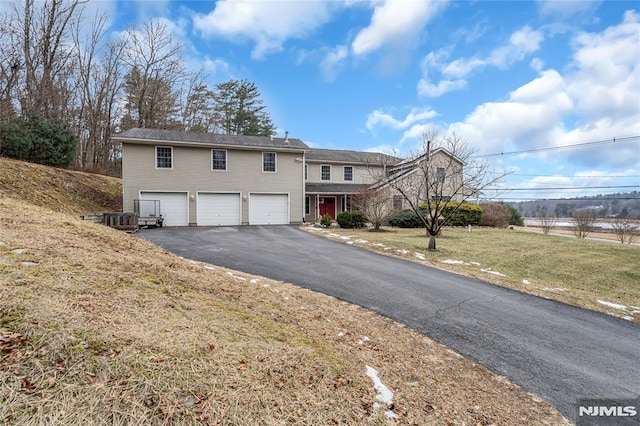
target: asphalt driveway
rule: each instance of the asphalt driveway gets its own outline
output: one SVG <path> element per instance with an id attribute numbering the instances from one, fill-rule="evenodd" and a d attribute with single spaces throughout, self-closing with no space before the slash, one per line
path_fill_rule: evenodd
<path id="1" fill-rule="evenodd" d="M 183 257 L 218 265 L 295 284 L 359 305 L 405 324 L 546 399 L 568 418 L 576 420 L 578 398 L 606 398 L 631 399 L 640 397 L 640 325 L 496 286 L 477 280 L 389 257 L 306 233 L 292 226 L 245 226 L 210 228 L 167 228 L 141 231 L 139 236 Z"/>

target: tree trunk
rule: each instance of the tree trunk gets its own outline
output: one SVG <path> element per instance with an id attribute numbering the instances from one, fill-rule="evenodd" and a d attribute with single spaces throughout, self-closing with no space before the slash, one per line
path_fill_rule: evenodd
<path id="1" fill-rule="evenodd" d="M 428 249 L 431 250 L 436 250 L 436 236 L 434 235 L 429 235 L 429 242 Z"/>

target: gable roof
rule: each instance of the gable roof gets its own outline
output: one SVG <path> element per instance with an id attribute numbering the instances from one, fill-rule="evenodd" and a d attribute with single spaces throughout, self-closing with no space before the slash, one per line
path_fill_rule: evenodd
<path id="1" fill-rule="evenodd" d="M 362 164 L 373 165 L 396 164 L 403 160 L 397 157 L 375 152 L 369 152 L 342 150 L 326 149 L 320 149 L 312 148 L 305 153 L 305 160 L 308 162 L 325 162 L 351 164 Z"/>
<path id="2" fill-rule="evenodd" d="M 263 136 L 230 135 L 224 134 L 202 133 L 182 131 L 145 128 L 133 128 L 113 136 L 114 140 L 122 142 L 137 143 L 163 144 L 197 146 L 207 146 L 232 147 L 249 149 L 264 148 L 269 149 L 303 151 L 310 149 L 307 145 L 299 139 L 287 138 L 272 138 Z"/>

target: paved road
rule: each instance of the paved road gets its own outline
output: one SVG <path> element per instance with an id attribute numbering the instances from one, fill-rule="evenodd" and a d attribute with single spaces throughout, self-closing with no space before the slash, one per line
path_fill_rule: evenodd
<path id="1" fill-rule="evenodd" d="M 139 235 L 181 256 L 296 284 L 362 306 L 398 321 L 474 360 L 544 398 L 570 419 L 576 420 L 576 403 L 578 398 L 637 398 L 640 394 L 640 328 L 637 324 L 499 287 L 477 280 L 385 256 L 309 234 L 292 226 L 246 227 L 168 228 L 142 231 Z"/>

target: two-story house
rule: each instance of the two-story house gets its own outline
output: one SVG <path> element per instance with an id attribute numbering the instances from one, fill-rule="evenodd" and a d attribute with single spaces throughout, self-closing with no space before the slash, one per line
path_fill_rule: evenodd
<path id="1" fill-rule="evenodd" d="M 420 159 L 407 160 L 379 153 L 310 148 L 299 139 L 217 134 L 134 128 L 113 137 L 114 141 L 122 143 L 123 209 L 127 212 L 136 211 L 143 215 L 145 203 L 157 204 L 167 226 L 198 226 L 286 224 L 314 221 L 327 214 L 335 219 L 340 212 L 353 210 L 353 196 L 370 187 L 387 193 L 394 209 L 404 208 L 402 198 L 388 183 L 396 179 L 408 180 L 422 163 Z M 434 152 L 433 159 L 447 152 Z"/>
<path id="2" fill-rule="evenodd" d="M 304 153 L 310 148 L 298 139 L 249 136 L 238 136 L 163 130 L 134 128 L 115 136 L 114 141 L 122 143 L 123 211 L 135 211 L 135 200 L 160 200 L 160 210 L 166 226 L 205 226 L 255 224 L 285 224 L 302 222 L 304 203 Z"/>
<path id="3" fill-rule="evenodd" d="M 403 159 L 379 153 L 324 149 L 309 149 L 305 155 L 305 219 L 312 222 L 328 213 L 334 220 L 340 212 L 352 210 L 352 197 L 366 188 L 376 183 L 386 172 L 386 168 L 399 163 Z"/>

